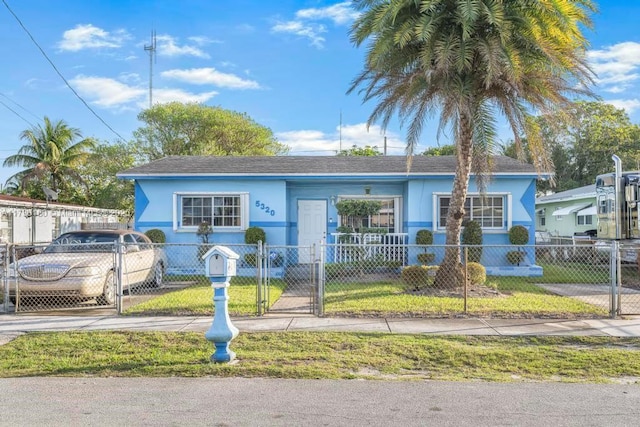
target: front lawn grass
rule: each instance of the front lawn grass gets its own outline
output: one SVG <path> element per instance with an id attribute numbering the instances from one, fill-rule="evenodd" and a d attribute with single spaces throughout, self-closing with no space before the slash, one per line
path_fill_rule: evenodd
<path id="1" fill-rule="evenodd" d="M 203 276 L 193 279 L 194 284 L 186 288 L 166 293 L 131 307 L 124 312 L 125 315 L 181 315 L 208 316 L 213 314 L 213 290 L 208 279 Z M 255 278 L 233 277 L 228 288 L 229 299 L 228 304 L 229 316 L 255 316 L 257 312 L 257 287 Z M 268 297 L 271 304 L 275 302 L 281 295 L 286 285 L 285 281 L 278 279 L 270 279 L 270 289 Z"/>
<path id="2" fill-rule="evenodd" d="M 418 295 L 405 292 L 405 286 L 401 283 L 379 282 L 362 284 L 333 282 L 326 285 L 324 313 L 329 316 L 369 316 L 392 317 L 447 317 L 464 313 L 464 298 L 455 296 Z M 606 316 L 607 310 L 567 297 L 552 294 L 520 277 L 488 277 L 488 283 L 497 288 L 501 295 L 485 297 L 468 297 L 467 314 L 475 316 L 533 317 L 540 316 L 564 318 Z"/>
<path id="3" fill-rule="evenodd" d="M 572 382 L 636 382 L 640 377 L 640 339 L 605 337 L 509 337 L 487 336 L 449 336 L 322 332 L 242 333 L 231 343 L 231 349 L 237 353 L 237 364 L 216 364 L 208 361 L 215 348 L 201 333 L 123 332 L 101 332 L 28 333 L 0 347 L 0 377 L 45 376 L 94 377 L 166 377 L 170 376 L 197 377 L 207 376 L 318 379 L 363 379 L 483 381 L 516 382 L 531 381 Z"/>
<path id="4" fill-rule="evenodd" d="M 609 283 L 608 268 L 577 262 L 567 262 L 562 264 L 542 263 L 544 275 L 540 277 L 488 277 L 487 284 L 499 291 L 499 296 L 469 296 L 466 313 L 464 313 L 464 300 L 460 296 L 420 295 L 405 292 L 405 286 L 398 280 L 388 280 L 365 283 L 334 281 L 326 282 L 324 313 L 328 316 L 423 317 L 446 317 L 464 314 L 475 316 L 516 317 L 534 317 L 539 316 L 565 318 L 607 316 L 607 310 L 569 297 L 554 295 L 536 285 L 536 283 L 559 283 L 568 285 L 572 283 L 603 284 Z M 183 315 L 206 316 L 213 314 L 212 290 L 209 281 L 203 277 L 198 278 L 193 286 L 167 293 L 127 309 L 124 314 L 133 315 Z M 229 288 L 229 312 L 231 316 L 250 316 L 256 314 L 257 287 L 255 278 L 234 277 Z M 270 306 L 280 297 L 286 286 L 284 281 L 272 278 L 269 298 Z"/>

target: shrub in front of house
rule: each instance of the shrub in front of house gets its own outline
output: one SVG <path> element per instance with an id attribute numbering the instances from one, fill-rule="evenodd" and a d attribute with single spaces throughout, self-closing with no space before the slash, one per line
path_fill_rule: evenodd
<path id="1" fill-rule="evenodd" d="M 413 266 L 408 266 L 402 269 L 401 274 L 401 278 L 402 282 L 406 285 L 407 290 L 416 291 L 427 286 L 429 282 L 429 268 L 425 266 L 419 265 L 411 265 Z"/>
<path id="2" fill-rule="evenodd" d="M 214 245 L 210 243 L 211 236 L 213 233 L 213 227 L 206 221 L 204 221 L 199 224 L 196 234 L 200 240 L 200 244 L 198 248 L 198 259 L 202 261 L 202 258 L 209 250 Z"/>
<path id="3" fill-rule="evenodd" d="M 508 262 L 514 265 L 518 265 L 522 262 L 523 262 L 525 257 L 525 253 L 522 251 L 508 251 L 506 255 Z"/>
<path id="4" fill-rule="evenodd" d="M 509 240 L 511 244 L 516 245 L 526 245 L 529 241 L 529 233 L 526 227 L 521 225 L 517 225 L 510 228 L 509 233 Z"/>
<path id="5" fill-rule="evenodd" d="M 433 244 L 433 234 L 431 230 L 426 229 L 422 229 L 417 231 L 416 236 L 416 244 L 421 245 L 429 245 Z"/>
<path id="6" fill-rule="evenodd" d="M 432 230 L 422 229 L 417 231 L 416 236 L 416 245 L 427 246 L 433 244 L 433 235 Z M 435 257 L 435 253 L 428 253 L 425 247 L 423 254 L 422 252 L 417 255 L 418 262 L 423 265 L 426 265 L 434 261 Z"/>
<path id="7" fill-rule="evenodd" d="M 151 230 L 147 230 L 144 234 L 154 243 L 166 243 L 166 236 L 164 232 L 162 230 L 158 229 L 149 229 Z"/>
<path id="8" fill-rule="evenodd" d="M 251 245 L 257 245 L 259 242 L 266 243 L 266 233 L 261 227 L 253 226 L 246 229 L 244 239 L 245 243 Z M 246 264 L 250 267 L 257 267 L 257 253 L 248 253 L 244 255 L 244 260 Z"/>
<path id="9" fill-rule="evenodd" d="M 486 269 L 482 264 L 474 262 L 470 262 L 466 265 L 467 271 L 467 278 L 468 282 L 472 285 L 484 285 L 486 281 Z"/>
<path id="10" fill-rule="evenodd" d="M 514 245 L 526 245 L 529 241 L 529 233 L 527 228 L 521 225 L 517 225 L 510 228 L 508 233 L 509 237 L 509 241 Z M 524 261 L 526 253 L 520 249 L 515 251 L 509 251 L 506 255 L 508 262 L 514 265 L 518 265 Z"/>
<path id="11" fill-rule="evenodd" d="M 253 226 L 246 229 L 244 239 L 246 244 L 258 244 L 258 242 L 266 243 L 266 235 L 265 231 L 261 228 L 256 226 Z"/>
<path id="12" fill-rule="evenodd" d="M 471 246 L 467 250 L 467 262 L 479 263 L 482 256 L 482 247 L 483 241 L 482 228 L 478 222 L 473 220 L 465 222 L 461 237 L 461 244 Z"/>

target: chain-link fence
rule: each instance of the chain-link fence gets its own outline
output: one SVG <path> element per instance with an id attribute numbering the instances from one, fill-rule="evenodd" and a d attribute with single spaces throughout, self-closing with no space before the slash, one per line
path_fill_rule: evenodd
<path id="1" fill-rule="evenodd" d="M 373 243 L 354 244 L 346 243 L 308 247 L 231 244 L 225 245 L 238 254 L 237 271 L 229 289 L 229 313 L 233 316 L 253 316 L 268 313 L 312 313 L 329 316 L 441 317 L 462 315 L 504 317 L 604 317 L 614 314 L 640 313 L 640 278 L 637 260 L 640 246 L 613 242 L 586 242 L 568 245 L 506 246 L 380 245 Z M 126 244 L 113 246 L 97 245 L 50 246 L 0 245 L 2 300 L 5 310 L 17 312 L 68 309 L 116 309 L 124 315 L 213 315 L 212 285 L 205 275 L 202 255 L 214 245 L 181 244 Z"/>
<path id="2" fill-rule="evenodd" d="M 409 245 L 394 250 L 393 256 L 386 256 L 385 249 L 374 245 L 326 245 L 322 309 L 326 315 L 422 317 L 456 316 L 462 314 L 501 317 L 532 317 L 536 316 L 579 317 L 608 316 L 611 310 L 610 252 L 608 248 L 597 250 L 594 245 L 498 246 L 451 246 L 431 245 L 427 246 Z M 407 260 L 403 266 L 399 259 Z M 404 251 L 399 257 L 397 250 Z"/>
<path id="3" fill-rule="evenodd" d="M 157 246 L 163 251 L 166 262 L 161 286 L 137 286 L 123 292 L 120 311 L 126 315 L 187 315 L 200 316 L 213 314 L 213 293 L 210 280 L 206 277 L 203 257 L 215 244 L 164 244 Z M 259 292 L 262 288 L 257 284 L 262 281 L 260 275 L 262 271 L 258 267 L 261 263 L 261 247 L 257 245 L 239 244 L 224 245 L 239 255 L 237 262 L 237 275 L 231 279 L 229 312 L 233 316 L 253 316 L 260 313 L 261 299 Z"/>
<path id="4" fill-rule="evenodd" d="M 163 315 L 207 315 L 213 312 L 211 283 L 204 275 L 204 262 L 201 258 L 212 245 L 120 244 L 109 243 L 100 244 L 60 244 L 45 246 L 14 245 L 7 247 L 7 260 L 2 282 L 5 286 L 5 308 L 9 311 L 36 311 L 108 308 L 127 314 Z M 233 278 L 233 294 L 237 295 L 234 305 L 229 307 L 232 315 L 255 315 L 258 310 L 258 302 L 256 280 L 259 270 L 257 266 L 260 259 L 257 245 L 230 245 L 239 255 L 238 276 Z"/>

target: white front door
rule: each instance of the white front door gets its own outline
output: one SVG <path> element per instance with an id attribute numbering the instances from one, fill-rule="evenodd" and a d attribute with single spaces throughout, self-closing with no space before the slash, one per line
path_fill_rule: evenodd
<path id="1" fill-rule="evenodd" d="M 305 247 L 309 247 L 316 243 L 316 250 L 319 250 L 319 246 L 326 236 L 327 210 L 326 201 L 322 200 L 298 200 L 298 246 Z M 313 262 L 310 251 L 306 249 L 301 249 L 299 255 L 298 263 L 309 263 Z"/>

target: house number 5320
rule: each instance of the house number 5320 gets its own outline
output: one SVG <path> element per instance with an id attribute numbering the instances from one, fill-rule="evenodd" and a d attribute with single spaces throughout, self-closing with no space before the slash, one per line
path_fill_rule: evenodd
<path id="1" fill-rule="evenodd" d="M 268 205 L 266 205 L 259 200 L 258 199 L 255 203 L 255 206 L 262 210 L 263 210 L 272 216 L 275 216 L 275 210 L 271 209 L 270 208 Z"/>

